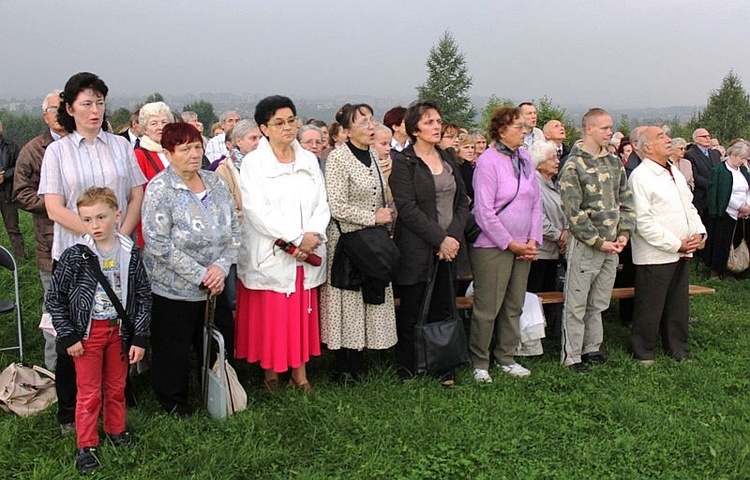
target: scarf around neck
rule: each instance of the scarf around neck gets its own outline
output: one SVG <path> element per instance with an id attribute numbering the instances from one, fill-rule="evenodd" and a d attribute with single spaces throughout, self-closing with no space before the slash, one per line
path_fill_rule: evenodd
<path id="1" fill-rule="evenodd" d="M 159 153 L 163 153 L 163 149 L 161 144 L 157 143 L 150 138 L 146 135 L 140 136 L 140 146 L 145 149 L 151 151 Z"/>
<path id="2" fill-rule="evenodd" d="M 498 152 L 506 156 L 510 157 L 516 177 L 518 179 L 522 169 L 525 177 L 529 178 L 530 172 L 530 167 L 529 162 L 526 162 L 518 153 L 518 149 L 512 150 L 501 142 L 495 142 L 495 147 Z"/>

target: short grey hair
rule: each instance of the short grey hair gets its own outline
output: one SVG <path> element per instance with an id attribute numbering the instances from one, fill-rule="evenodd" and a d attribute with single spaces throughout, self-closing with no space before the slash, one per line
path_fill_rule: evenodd
<path id="1" fill-rule="evenodd" d="M 742 158 L 746 158 L 750 157 L 750 144 L 744 141 L 736 142 L 726 150 L 726 156 L 732 155 L 737 156 Z"/>
<path id="2" fill-rule="evenodd" d="M 542 163 L 547 160 L 547 156 L 552 152 L 557 153 L 557 149 L 556 145 L 552 142 L 544 141 L 534 142 L 534 143 L 530 151 L 531 156 L 535 169 Z"/>
<path id="3" fill-rule="evenodd" d="M 644 134 L 648 126 L 638 126 L 632 129 L 629 138 L 631 144 L 638 154 L 642 153 L 643 149 L 643 145 L 646 143 Z"/>
<path id="4" fill-rule="evenodd" d="M 231 131 L 231 141 L 234 146 L 237 140 L 243 138 L 249 132 L 254 129 L 258 127 L 257 123 L 253 120 L 248 119 L 244 119 L 237 122 Z"/>
<path id="5" fill-rule="evenodd" d="M 307 124 L 309 125 L 304 125 L 298 129 L 297 140 L 300 141 L 304 133 L 312 130 L 317 132 L 320 136 L 320 140 L 322 141 L 324 137 L 324 133 L 321 128 L 311 124 Z"/>
<path id="6" fill-rule="evenodd" d="M 698 127 L 700 128 L 695 129 L 692 134 L 692 138 L 693 142 L 695 142 L 698 136 L 699 129 L 700 130 L 707 130 L 703 127 Z"/>
<path id="7" fill-rule="evenodd" d="M 173 119 L 173 116 L 169 107 L 166 103 L 159 101 L 145 104 L 140 108 L 139 117 L 139 124 L 145 128 L 150 118 L 161 115 L 166 115 L 168 119 Z"/>
<path id="8" fill-rule="evenodd" d="M 62 90 L 56 89 L 47 94 L 43 100 L 42 104 L 42 108 L 43 112 L 47 112 L 46 111 L 49 106 L 49 99 L 52 97 L 58 97 L 59 99 L 59 93 L 60 95 L 61 91 Z"/>
<path id="9" fill-rule="evenodd" d="M 239 114 L 237 110 L 226 110 L 220 114 L 219 121 L 222 123 L 224 123 L 230 115 L 231 114 L 237 114 L 239 117 Z"/>
<path id="10" fill-rule="evenodd" d="M 181 113 L 181 117 L 184 122 L 188 122 L 193 121 L 198 119 L 198 115 L 196 112 L 187 110 Z"/>

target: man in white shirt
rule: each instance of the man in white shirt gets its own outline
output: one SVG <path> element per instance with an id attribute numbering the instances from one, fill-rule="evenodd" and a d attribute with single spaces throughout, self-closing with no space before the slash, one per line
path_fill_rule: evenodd
<path id="1" fill-rule="evenodd" d="M 220 133 L 209 140 L 205 148 L 205 155 L 209 162 L 213 162 L 228 154 L 225 142 L 225 133 Z M 240 119 L 238 112 L 234 110 L 227 110 L 220 115 L 220 124 L 224 132 L 234 127 L 235 125 Z"/>
<path id="2" fill-rule="evenodd" d="M 525 131 L 524 140 L 524 146 L 527 150 L 531 148 L 535 142 L 544 140 L 544 135 L 541 129 L 536 127 L 537 121 L 537 110 L 534 104 L 530 102 L 522 102 L 518 107 L 521 111 L 521 121 L 523 122 Z"/>
<path id="3" fill-rule="evenodd" d="M 392 151 L 400 152 L 409 145 L 409 138 L 407 134 L 404 119 L 406 108 L 397 105 L 386 112 L 383 119 L 383 124 L 389 128 L 393 135 L 391 142 Z"/>
<path id="4" fill-rule="evenodd" d="M 134 148 L 138 147 L 140 138 L 143 134 L 143 129 L 140 124 L 139 119 L 140 112 L 140 108 L 132 112 L 129 118 L 129 129 L 117 134 L 127 139 Z"/>
<path id="5" fill-rule="evenodd" d="M 636 228 L 632 238 L 632 253 L 636 271 L 633 321 L 631 335 L 632 354 L 637 361 L 646 366 L 654 364 L 654 350 L 660 331 L 665 353 L 678 361 L 691 358 L 688 343 L 689 293 L 689 260 L 697 250 L 702 249 L 705 243 L 706 230 L 692 201 L 692 195 L 685 179 L 677 167 L 672 165 L 669 159 L 672 149 L 671 139 L 658 126 L 647 127 L 640 135 L 637 148 L 643 155 L 642 163 L 635 169 L 629 179 L 629 185 L 632 191 L 636 216 Z"/>

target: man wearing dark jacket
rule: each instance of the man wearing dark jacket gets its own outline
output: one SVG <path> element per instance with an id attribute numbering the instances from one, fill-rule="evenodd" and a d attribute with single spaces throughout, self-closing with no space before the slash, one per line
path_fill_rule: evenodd
<path id="1" fill-rule="evenodd" d="M 18 207 L 12 200 L 13 178 L 14 172 L 19 150 L 16 144 L 8 140 L 3 137 L 3 125 L 0 121 L 0 212 L 2 215 L 6 230 L 11 243 L 14 256 L 18 259 L 25 259 L 23 239 L 19 226 Z"/>
<path id="2" fill-rule="evenodd" d="M 47 147 L 54 141 L 66 135 L 67 131 L 57 122 L 57 110 L 60 104 L 59 91 L 55 90 L 49 93 L 42 102 L 43 119 L 48 127 L 45 132 L 29 141 L 20 151 L 16 165 L 13 184 L 13 199 L 20 208 L 33 214 L 34 229 L 35 233 L 37 264 L 45 296 L 51 282 L 52 266 L 51 252 L 53 237 L 53 223 L 47 215 L 43 197 L 37 194 L 41 171 L 42 160 Z M 45 339 L 45 363 L 48 369 L 55 371 L 57 358 L 55 347 L 55 338 L 50 331 L 43 330 Z"/>
<path id="3" fill-rule="evenodd" d="M 694 144 L 685 154 L 685 158 L 689 160 L 693 167 L 695 186 L 693 193 L 693 203 L 697 209 L 703 221 L 704 225 L 706 224 L 707 190 L 711 171 L 715 165 L 721 163 L 721 153 L 710 148 L 710 133 L 704 128 L 699 128 L 694 131 L 692 136 Z"/>

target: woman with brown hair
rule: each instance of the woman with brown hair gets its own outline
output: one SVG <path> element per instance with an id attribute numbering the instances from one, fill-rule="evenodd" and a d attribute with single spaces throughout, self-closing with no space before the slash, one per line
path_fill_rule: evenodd
<path id="1" fill-rule="evenodd" d="M 458 254 L 468 213 L 468 200 L 458 166 L 452 154 L 438 147 L 441 140 L 441 112 L 436 102 L 427 100 L 416 102 L 409 106 L 405 115 L 405 125 L 412 144 L 394 156 L 393 169 L 389 180 L 398 213 L 394 237 L 401 253 L 398 272 L 394 282 L 401 302 L 397 317 L 398 342 L 396 348 L 398 375 L 403 380 L 415 375 L 414 331 L 429 280 L 437 267 L 434 291 L 428 310 L 428 322 L 443 320 L 451 313 L 451 303 L 456 301 L 449 293 L 455 277 L 452 265 Z M 453 386 L 455 371 L 438 372 L 444 386 Z"/>
<path id="2" fill-rule="evenodd" d="M 392 287 L 388 285 L 385 289 L 381 304 L 367 303 L 361 290 L 353 291 L 332 286 L 332 270 L 337 246 L 342 234 L 392 222 L 393 210 L 386 206 L 385 184 L 376 153 L 371 147 L 375 138 L 375 127 L 372 108 L 365 104 L 352 105 L 347 103 L 337 113 L 336 120 L 344 129 L 349 139 L 345 144 L 335 149 L 329 156 L 327 162 L 326 188 L 332 219 L 327 229 L 328 283 L 321 287 L 321 341 L 335 352 L 337 381 L 344 383 L 351 383 L 365 379 L 364 349 L 385 350 L 396 344 L 395 314 Z"/>
<path id="3" fill-rule="evenodd" d="M 490 124 L 490 134 L 495 146 L 486 150 L 477 160 L 474 185 L 475 189 L 474 215 L 482 231 L 470 251 L 475 293 L 469 344 L 470 355 L 474 366 L 474 379 L 479 382 L 493 382 L 489 373 L 490 359 L 490 345 L 495 338 L 494 358 L 503 373 L 518 377 L 528 376 L 531 372 L 516 362 L 514 357 L 520 338 L 519 321 L 524 301 L 530 264 L 538 256 L 538 247 L 542 242 L 542 213 L 539 188 L 531 159 L 524 146 L 524 126 L 519 108 L 498 108 L 493 114 Z"/>

